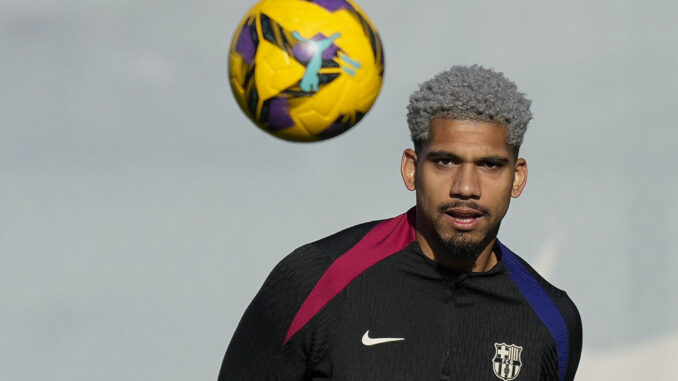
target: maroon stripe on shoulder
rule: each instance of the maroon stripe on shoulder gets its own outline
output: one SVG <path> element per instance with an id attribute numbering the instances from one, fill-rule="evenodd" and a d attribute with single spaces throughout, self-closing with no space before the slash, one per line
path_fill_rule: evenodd
<path id="1" fill-rule="evenodd" d="M 380 222 L 354 246 L 333 262 L 316 284 L 296 314 L 289 328 L 283 346 L 328 303 L 362 273 L 381 260 L 405 248 L 415 240 L 414 219 L 414 207 L 407 212 L 394 218 Z"/>

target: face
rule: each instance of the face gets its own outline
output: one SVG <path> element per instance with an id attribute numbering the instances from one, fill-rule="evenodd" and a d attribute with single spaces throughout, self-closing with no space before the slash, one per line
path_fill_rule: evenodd
<path id="1" fill-rule="evenodd" d="M 524 188 L 527 177 L 527 167 L 524 159 L 515 159 L 512 147 L 507 142 L 507 130 L 502 124 L 476 121 L 445 119 L 434 119 L 431 124 L 429 142 L 423 146 L 419 155 L 410 149 L 404 151 L 401 169 L 406 186 L 410 190 L 416 190 L 417 209 L 416 220 L 418 238 L 435 253 L 443 252 L 455 260 L 473 259 L 486 250 L 490 250 L 499 229 L 500 223 L 508 209 L 511 197 L 518 197 Z"/>

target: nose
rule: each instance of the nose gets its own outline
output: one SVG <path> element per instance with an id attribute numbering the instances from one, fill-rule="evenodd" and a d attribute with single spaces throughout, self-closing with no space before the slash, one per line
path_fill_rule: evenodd
<path id="1" fill-rule="evenodd" d="M 481 190 L 480 181 L 477 171 L 474 165 L 463 164 L 455 173 L 450 191 L 450 196 L 454 198 L 467 199 L 479 199 L 481 195 Z"/>

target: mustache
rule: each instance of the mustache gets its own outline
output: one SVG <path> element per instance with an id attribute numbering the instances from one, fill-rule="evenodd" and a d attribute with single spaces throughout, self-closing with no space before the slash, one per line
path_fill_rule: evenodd
<path id="1" fill-rule="evenodd" d="M 473 201 L 465 201 L 457 200 L 455 201 L 445 202 L 441 203 L 438 207 L 438 212 L 443 215 L 449 209 L 455 208 L 462 207 L 473 209 L 481 213 L 485 216 L 491 216 L 490 210 L 485 207 Z"/>

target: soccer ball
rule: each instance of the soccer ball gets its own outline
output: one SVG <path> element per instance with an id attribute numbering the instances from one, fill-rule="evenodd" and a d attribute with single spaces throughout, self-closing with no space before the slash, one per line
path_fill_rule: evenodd
<path id="1" fill-rule="evenodd" d="M 240 107 L 255 124 L 268 133 L 286 140 L 302 142 L 324 140 L 341 134 L 357 123 L 369 110 L 377 97 L 381 87 L 384 68 L 382 45 L 374 25 L 352 0 L 262 0 L 247 13 L 236 30 L 230 47 L 229 72 L 231 88 Z"/>

